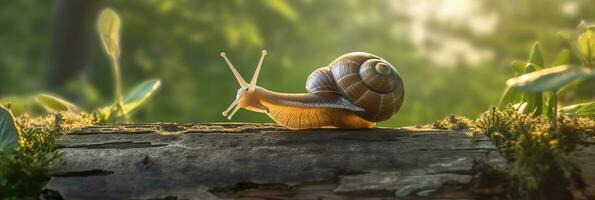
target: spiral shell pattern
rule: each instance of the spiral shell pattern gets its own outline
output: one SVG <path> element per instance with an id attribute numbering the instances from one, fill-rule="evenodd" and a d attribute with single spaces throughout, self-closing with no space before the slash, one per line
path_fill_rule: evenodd
<path id="1" fill-rule="evenodd" d="M 404 99 L 404 89 L 402 80 L 397 70 L 389 63 L 385 60 L 375 55 L 362 52 L 355 52 L 342 55 L 327 66 L 314 71 L 308 78 L 306 88 L 309 93 L 330 92 L 334 92 L 344 96 L 354 104 L 366 110 L 355 113 L 368 121 L 376 122 L 387 120 L 395 113 L 399 111 Z"/>

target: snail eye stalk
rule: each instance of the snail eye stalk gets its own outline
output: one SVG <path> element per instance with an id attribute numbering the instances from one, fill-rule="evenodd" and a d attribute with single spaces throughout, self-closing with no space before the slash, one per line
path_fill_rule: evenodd
<path id="1" fill-rule="evenodd" d="M 246 86 L 248 86 L 248 92 L 252 92 L 255 90 L 257 81 L 263 61 L 265 56 L 267 52 L 266 50 L 262 50 L 260 59 L 251 81 L 249 85 L 246 81 L 245 81 L 241 75 L 229 60 L 226 55 L 225 52 L 221 52 L 220 55 L 225 61 L 228 66 L 234 75 L 239 84 L 242 88 Z M 228 117 L 226 118 L 231 119 L 234 114 L 239 110 L 240 106 L 238 106 L 238 102 L 239 98 L 236 98 L 229 106 L 226 110 L 222 112 L 222 115 Z"/>
<path id="2" fill-rule="evenodd" d="M 240 86 L 240 87 L 244 87 L 244 86 L 248 85 L 246 81 L 245 81 L 241 75 L 236 69 L 226 56 L 226 54 L 225 52 L 221 52 L 220 54 L 224 59 L 228 66 L 231 70 L 234 75 Z"/>
<path id="3" fill-rule="evenodd" d="M 266 49 L 261 51 L 261 56 L 258 64 L 256 69 L 254 73 L 251 81 L 249 87 L 249 92 L 253 92 L 255 90 L 257 81 L 260 71 L 264 58 L 267 53 Z"/>

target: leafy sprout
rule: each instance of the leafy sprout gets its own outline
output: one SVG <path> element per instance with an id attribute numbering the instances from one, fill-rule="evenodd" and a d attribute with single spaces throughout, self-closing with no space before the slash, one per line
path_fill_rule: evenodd
<path id="1" fill-rule="evenodd" d="M 578 39 L 578 45 L 569 40 L 572 47 L 576 47 L 576 53 L 582 63 L 578 65 L 569 63 L 570 57 L 570 51 L 566 50 L 562 50 L 558 55 L 552 65 L 545 66 L 543 55 L 540 45 L 537 42 L 532 49 L 528 62 L 525 66 L 524 73 L 516 77 L 506 80 L 507 88 L 502 96 L 499 106 L 501 109 L 508 105 L 520 104 L 527 103 L 527 108 L 523 110 L 523 114 L 529 112 L 539 115 L 543 112 L 550 119 L 554 122 L 557 115 L 557 102 L 558 96 L 565 93 L 574 88 L 585 80 L 595 78 L 595 70 L 592 63 L 595 58 L 595 26 L 588 26 Z M 587 103 L 568 106 L 561 109 L 562 113 L 567 114 L 594 117 L 595 115 L 591 105 L 595 105 L 595 101 Z M 511 64 L 517 75 L 522 68 L 522 62 L 516 61 Z"/>
<path id="2" fill-rule="evenodd" d="M 121 22 L 119 15 L 113 10 L 108 8 L 103 10 L 100 14 L 97 21 L 97 29 L 98 35 L 103 45 L 105 51 L 108 57 L 111 61 L 114 85 L 114 103 L 108 106 L 95 109 L 94 114 L 96 117 L 97 122 L 108 122 L 123 121 L 129 119 L 130 115 L 149 99 L 161 86 L 161 81 L 157 79 L 152 79 L 144 81 L 133 88 L 130 92 L 125 95 L 123 93 L 119 61 L 120 53 L 120 44 Z M 48 112 L 58 112 L 63 111 L 78 112 L 82 111 L 77 105 L 54 95 L 44 93 L 35 95 L 32 98 Z M 6 100 L 0 100 L 0 102 L 13 102 Z M 31 99 L 29 97 L 20 99 Z M 20 104 L 19 107 L 25 107 Z M 22 103 L 26 101 L 19 101 Z"/>
<path id="3" fill-rule="evenodd" d="M 593 67 L 593 63 L 592 63 L 595 58 L 595 26 L 588 26 L 583 34 L 579 37 L 578 42 L 578 47 L 580 52 L 586 63 L 585 64 L 590 67 Z"/>
<path id="4" fill-rule="evenodd" d="M 105 50 L 111 60 L 113 73 L 114 87 L 115 87 L 114 92 L 115 104 L 118 112 L 124 115 L 124 108 L 122 96 L 122 89 L 120 69 L 119 61 L 120 51 L 120 40 L 121 24 L 119 15 L 113 10 L 108 8 L 103 10 L 99 16 L 97 24 L 97 30 Z"/>

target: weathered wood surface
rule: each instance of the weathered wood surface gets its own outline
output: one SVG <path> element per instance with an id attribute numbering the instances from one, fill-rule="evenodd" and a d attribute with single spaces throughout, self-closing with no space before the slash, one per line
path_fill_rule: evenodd
<path id="1" fill-rule="evenodd" d="M 408 128 L 392 129 L 381 128 L 361 130 L 346 130 L 330 129 L 291 131 L 272 124 L 251 124 L 225 123 L 221 124 L 143 124 L 96 126 L 85 129 L 78 134 L 57 136 L 57 142 L 63 155 L 51 168 L 50 172 L 53 176 L 46 188 L 50 196 L 60 196 L 67 199 L 287 199 L 393 199 L 397 197 L 435 199 L 471 199 L 479 197 L 469 189 L 474 175 L 472 169 L 475 159 L 483 159 L 502 166 L 505 162 L 487 138 L 471 138 L 462 131 L 443 131 Z"/>
<path id="2" fill-rule="evenodd" d="M 577 149 L 569 155 L 572 161 L 580 171 L 581 182 L 582 181 L 584 185 L 584 195 L 580 194 L 574 196 L 580 197 L 584 196 L 589 199 L 595 199 L 595 136 L 590 136 L 592 137 L 585 138 L 577 145 Z"/>

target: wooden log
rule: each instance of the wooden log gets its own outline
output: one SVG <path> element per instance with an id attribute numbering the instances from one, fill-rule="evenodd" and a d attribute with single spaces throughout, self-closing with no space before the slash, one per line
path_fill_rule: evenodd
<path id="1" fill-rule="evenodd" d="M 570 157 L 572 161 L 580 171 L 580 186 L 579 184 L 580 191 L 573 191 L 575 199 L 595 199 L 595 140 L 595 136 L 592 136 L 585 138 L 577 145 L 577 149 L 570 154 Z"/>
<path id="2" fill-rule="evenodd" d="M 478 197 L 471 192 L 470 187 L 474 174 L 472 168 L 476 159 L 482 159 L 503 167 L 506 163 L 486 137 L 468 137 L 465 131 L 445 131 L 409 128 L 380 128 L 356 130 L 326 129 L 291 131 L 272 124 L 217 123 L 213 124 L 140 124 L 97 126 L 89 127 L 75 134 L 57 136 L 57 142 L 63 155 L 51 167 L 52 178 L 46 186 L 46 193 L 66 199 L 224 199 L 228 198 L 247 199 L 344 199 L 348 198 L 369 199 L 422 198 L 431 199 L 472 199 Z"/>

